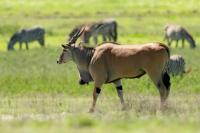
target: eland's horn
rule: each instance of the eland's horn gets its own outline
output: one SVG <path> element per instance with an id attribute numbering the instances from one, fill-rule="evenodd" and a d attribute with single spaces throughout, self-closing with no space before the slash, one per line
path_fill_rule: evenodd
<path id="1" fill-rule="evenodd" d="M 74 36 L 73 35 L 69 42 L 68 45 L 75 43 L 80 36 L 82 35 L 85 30 L 85 27 L 81 28 Z"/>

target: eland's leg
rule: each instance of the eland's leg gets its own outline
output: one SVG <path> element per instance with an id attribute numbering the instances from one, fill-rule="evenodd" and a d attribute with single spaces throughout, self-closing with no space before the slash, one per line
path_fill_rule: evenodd
<path id="1" fill-rule="evenodd" d="M 169 75 L 165 72 L 166 73 L 162 74 L 162 78 L 158 81 L 157 86 L 159 90 L 160 94 L 161 104 L 161 108 L 165 107 L 166 105 L 166 101 L 169 95 L 170 89 L 170 79 Z"/>
<path id="2" fill-rule="evenodd" d="M 122 110 L 126 109 L 125 108 L 125 104 L 123 94 L 123 88 L 121 84 L 121 81 L 119 80 L 115 81 L 114 84 L 115 84 L 118 95 L 119 96 L 122 107 Z"/>
<path id="3" fill-rule="evenodd" d="M 94 112 L 96 104 L 97 99 L 99 94 L 100 94 L 101 90 L 100 87 L 95 87 L 93 91 L 93 99 L 92 106 L 89 111 L 89 112 L 93 113 L 91 112 Z"/>
<path id="4" fill-rule="evenodd" d="M 166 101 L 168 97 L 170 90 L 170 79 L 169 75 L 165 72 L 164 74 L 159 74 L 158 76 L 155 72 L 154 75 L 152 72 L 151 74 L 149 73 L 150 78 L 151 78 L 155 85 L 158 89 L 160 94 L 161 105 L 161 109 L 166 106 Z"/>
<path id="5" fill-rule="evenodd" d="M 103 85 L 106 81 L 107 74 L 105 70 L 106 69 L 96 69 L 96 67 L 100 64 L 95 63 L 97 64 L 92 65 L 89 67 L 89 71 L 91 75 L 93 80 L 94 80 L 94 85 L 93 96 L 93 100 L 91 108 L 90 107 L 90 112 L 94 112 L 97 100 L 98 97 L 101 91 L 102 84 Z"/>
<path id="6" fill-rule="evenodd" d="M 166 105 L 166 101 L 168 97 L 170 90 L 170 88 L 167 88 L 163 82 L 164 81 L 160 81 L 160 83 L 159 81 L 157 87 L 159 90 L 161 102 L 161 107 L 164 107 Z"/>

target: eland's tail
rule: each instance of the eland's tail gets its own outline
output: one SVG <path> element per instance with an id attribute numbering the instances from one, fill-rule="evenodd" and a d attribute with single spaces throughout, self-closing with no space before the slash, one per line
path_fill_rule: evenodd
<path id="1" fill-rule="evenodd" d="M 162 76 L 162 78 L 163 82 L 165 86 L 169 91 L 169 89 L 171 85 L 170 81 L 170 77 L 168 73 L 166 72 L 164 72 Z"/>

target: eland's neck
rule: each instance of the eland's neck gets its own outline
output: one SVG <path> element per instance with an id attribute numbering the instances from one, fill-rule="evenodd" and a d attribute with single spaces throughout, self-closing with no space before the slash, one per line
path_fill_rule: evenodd
<path id="1" fill-rule="evenodd" d="M 94 49 L 93 48 L 77 47 L 73 49 L 72 52 L 72 60 L 76 63 L 77 67 L 81 70 L 88 70 L 88 67 L 94 52 Z"/>

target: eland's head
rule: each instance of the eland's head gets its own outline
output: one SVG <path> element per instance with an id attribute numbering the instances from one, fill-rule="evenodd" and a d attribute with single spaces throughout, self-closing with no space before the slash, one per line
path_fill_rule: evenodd
<path id="1" fill-rule="evenodd" d="M 57 62 L 58 64 L 62 64 L 67 62 L 71 60 L 72 58 L 72 51 L 76 46 L 76 42 L 78 38 L 82 35 L 85 29 L 86 28 L 81 28 L 75 35 L 71 37 L 70 41 L 66 44 L 61 46 L 63 47 L 63 50 L 58 61 Z"/>

